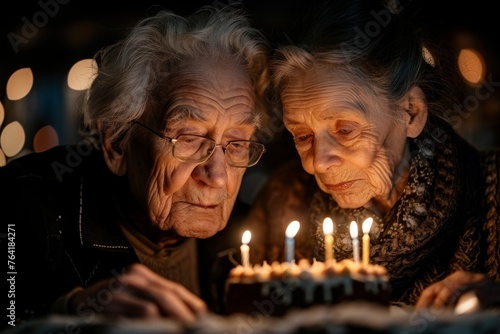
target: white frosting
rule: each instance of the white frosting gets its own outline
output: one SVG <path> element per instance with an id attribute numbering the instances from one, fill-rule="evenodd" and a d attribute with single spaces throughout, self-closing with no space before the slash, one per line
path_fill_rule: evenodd
<path id="1" fill-rule="evenodd" d="M 262 283 L 261 294 L 268 298 L 272 292 L 274 297 L 279 296 L 284 305 L 291 305 L 294 291 L 298 289 L 302 290 L 305 303 L 313 303 L 316 291 L 321 288 L 324 301 L 329 302 L 334 300 L 333 291 L 339 287 L 343 290 L 344 296 L 352 296 L 354 292 L 354 281 L 362 282 L 366 293 L 376 295 L 390 288 L 385 268 L 373 265 L 363 266 L 348 260 L 327 265 L 322 262 L 314 260 L 312 264 L 307 261 L 300 261 L 296 264 L 274 262 L 270 265 L 266 263 L 254 266 L 252 273 L 237 267 L 231 271 L 228 283 Z"/>

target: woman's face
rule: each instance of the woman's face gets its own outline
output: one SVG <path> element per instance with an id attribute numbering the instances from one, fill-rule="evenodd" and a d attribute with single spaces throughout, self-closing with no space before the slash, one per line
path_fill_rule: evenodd
<path id="1" fill-rule="evenodd" d="M 343 73 L 339 73 L 327 67 L 316 66 L 313 70 L 306 71 L 294 77 L 281 93 L 284 112 L 284 124 L 293 136 L 296 148 L 300 156 L 304 169 L 309 173 L 314 175 L 320 188 L 331 196 L 342 208 L 355 208 L 367 205 L 372 198 L 388 199 L 395 184 L 395 172 L 402 160 L 406 145 L 407 131 L 403 117 L 398 121 L 391 117 L 394 113 L 387 100 L 367 90 L 362 83 Z"/>
<path id="2" fill-rule="evenodd" d="M 132 192 L 146 211 L 155 229 L 172 232 L 179 236 L 205 238 L 211 236 L 225 227 L 237 196 L 245 168 L 230 167 L 227 163 L 223 149 L 217 147 L 210 159 L 204 163 L 198 164 L 180 162 L 173 157 L 171 143 L 136 125 L 136 136 L 132 141 L 127 160 L 127 172 Z M 249 140 L 256 128 L 253 93 L 250 81 L 244 67 L 228 62 L 211 62 L 204 59 L 189 64 L 182 69 L 166 115 L 166 128 L 156 130 L 171 138 L 184 134 L 198 135 L 213 139 L 216 143 L 224 145 L 233 140 Z M 151 124 L 145 124 L 152 128 L 156 127 Z"/>

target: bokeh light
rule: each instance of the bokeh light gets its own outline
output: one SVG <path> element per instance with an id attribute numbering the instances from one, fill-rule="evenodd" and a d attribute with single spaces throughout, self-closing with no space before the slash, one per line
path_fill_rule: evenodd
<path id="1" fill-rule="evenodd" d="M 34 137 L 33 142 L 33 147 L 35 152 L 41 152 L 51 148 L 58 145 L 59 143 L 58 135 L 55 129 L 51 125 L 47 125 L 38 130 Z"/>
<path id="2" fill-rule="evenodd" d="M 480 83 L 484 79 L 485 68 L 484 61 L 480 53 L 473 49 L 467 48 L 460 51 L 458 57 L 458 64 L 460 72 L 463 77 L 469 84 L 476 85 Z"/>
<path id="3" fill-rule="evenodd" d="M 18 100 L 24 98 L 31 90 L 33 86 L 33 80 L 34 82 L 33 74 L 30 68 L 23 68 L 14 72 L 10 77 L 7 83 L 6 89 L 7 97 L 11 100 Z"/>
<path id="4" fill-rule="evenodd" d="M 422 47 L 422 55 L 424 59 L 427 63 L 433 67 L 435 66 L 435 60 L 433 56 L 426 46 Z"/>
<path id="5" fill-rule="evenodd" d="M 0 167 L 3 166 L 7 165 L 6 164 L 6 158 L 2 150 L 0 148 Z"/>
<path id="6" fill-rule="evenodd" d="M 15 121 L 5 126 L 3 130 L 0 135 L 0 145 L 4 153 L 8 157 L 12 157 L 19 153 L 22 149 L 24 145 L 25 141 L 25 132 L 22 126 L 19 122 Z"/>
<path id="7" fill-rule="evenodd" d="M 4 107 L 2 103 L 0 101 L 0 126 L 2 125 L 4 118 L 5 113 L 4 111 Z"/>
<path id="8" fill-rule="evenodd" d="M 79 61 L 72 66 L 68 74 L 67 83 L 70 88 L 74 90 L 80 91 L 89 88 L 91 84 L 96 73 L 97 65 L 93 59 L 85 59 Z"/>

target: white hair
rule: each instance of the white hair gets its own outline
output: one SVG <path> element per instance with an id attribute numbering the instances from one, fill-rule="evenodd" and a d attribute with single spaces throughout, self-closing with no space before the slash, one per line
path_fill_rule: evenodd
<path id="1" fill-rule="evenodd" d="M 221 9 L 205 5 L 192 15 L 187 17 L 180 16 L 170 11 L 162 10 L 155 15 L 144 19 L 137 24 L 123 40 L 98 52 L 94 57 L 98 66 L 97 74 L 86 95 L 82 110 L 84 130 L 88 135 L 105 132 L 112 142 L 126 145 L 129 138 L 128 130 L 132 121 L 139 119 L 144 113 L 153 114 L 161 110 L 167 98 L 163 92 L 169 91 L 170 77 L 180 63 L 206 57 L 227 59 L 245 66 L 254 87 L 256 98 L 256 107 L 266 105 L 260 102 L 264 98 L 268 87 L 267 68 L 268 45 L 263 35 L 255 28 L 251 27 L 249 20 L 240 10 L 229 6 Z M 96 147 L 100 146 L 95 137 L 93 141 Z"/>

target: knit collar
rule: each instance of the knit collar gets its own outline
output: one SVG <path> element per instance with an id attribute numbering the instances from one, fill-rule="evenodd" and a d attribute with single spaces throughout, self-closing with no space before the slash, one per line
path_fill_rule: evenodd
<path id="1" fill-rule="evenodd" d="M 426 125 L 425 133 L 410 142 L 412 154 L 409 178 L 402 197 L 385 217 L 379 219 L 368 210 L 363 208 L 353 209 L 341 209 L 331 198 L 317 187 L 311 202 L 311 221 L 316 239 L 315 256 L 322 260 L 324 252 L 323 235 L 321 223 L 326 215 L 330 215 L 335 222 L 335 252 L 337 260 L 353 257 L 352 242 L 348 229 L 349 222 L 356 220 L 360 225 L 364 219 L 370 216 L 375 219 L 371 232 L 370 260 L 387 268 L 396 297 L 407 302 L 414 302 L 424 286 L 440 279 L 456 270 L 474 271 L 478 269 L 480 230 L 478 223 L 481 200 L 481 178 L 478 161 L 474 158 L 474 150 L 447 125 L 434 119 Z M 433 137 L 437 133 L 441 133 L 442 137 Z"/>
<path id="2" fill-rule="evenodd" d="M 368 209 L 364 208 L 346 209 L 341 208 L 326 194 L 316 194 L 322 197 L 326 202 L 328 207 L 326 212 L 330 212 L 330 216 L 333 220 L 335 224 L 335 231 L 334 235 L 337 241 L 335 244 L 335 252 L 339 259 L 346 258 L 353 257 L 352 242 L 349 229 L 351 221 L 356 221 L 358 225 L 358 230 L 364 220 L 369 217 L 373 218 L 374 222 L 369 232 L 370 238 L 373 244 L 377 244 L 381 239 L 388 239 L 395 240 L 394 237 L 398 235 L 400 231 L 415 231 L 421 226 L 427 215 L 430 203 L 434 177 L 433 178 L 434 170 L 433 165 L 429 159 L 419 152 L 412 157 L 409 172 L 409 179 L 402 196 L 390 212 L 384 217 L 379 217 Z M 323 219 L 315 219 L 316 224 L 316 234 L 319 242 L 316 254 L 320 259 L 324 253 L 323 233 L 321 224 L 317 223 Z M 416 241 L 411 237 L 411 233 L 404 239 L 409 245 Z M 394 247 L 399 248 L 399 239 Z"/>
<path id="3" fill-rule="evenodd" d="M 451 228 L 450 214 L 455 212 L 457 194 L 460 190 L 459 181 L 454 175 L 457 167 L 455 152 L 447 145 L 434 145 L 432 150 L 429 149 L 428 139 L 425 135 L 410 142 L 411 158 L 408 182 L 404 189 L 403 195 L 385 217 L 379 217 L 366 208 L 346 209 L 340 208 L 329 195 L 318 189 L 313 198 L 311 206 L 320 208 L 312 211 L 311 220 L 314 225 L 316 240 L 315 256 L 322 260 L 324 252 L 324 239 L 321 221 L 328 215 L 333 219 L 335 226 L 335 252 L 337 260 L 353 257 L 352 241 L 349 231 L 350 221 L 356 221 L 359 227 L 366 218 L 370 217 L 374 219 L 370 233 L 372 247 L 370 251 L 372 261 L 390 267 L 396 258 L 412 257 L 417 249 L 435 249 L 429 246 L 429 242 L 438 238 L 441 232 Z M 408 274 L 407 269 L 400 267 L 390 271 L 396 276 Z M 446 198 L 446 202 L 435 198 Z"/>

